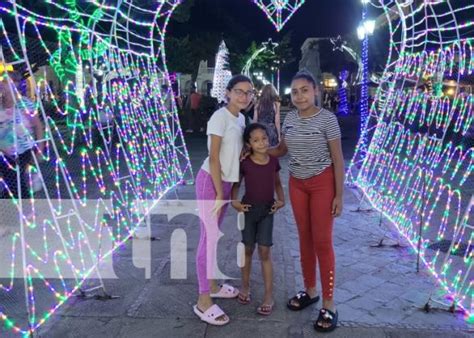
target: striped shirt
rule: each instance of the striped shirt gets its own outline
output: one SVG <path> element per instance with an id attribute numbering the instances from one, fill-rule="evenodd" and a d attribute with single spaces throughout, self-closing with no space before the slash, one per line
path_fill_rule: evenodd
<path id="1" fill-rule="evenodd" d="M 328 141 L 342 138 L 340 128 L 336 116 L 332 113 L 322 108 L 317 114 L 306 118 L 301 118 L 296 110 L 288 113 L 284 121 L 282 128 L 282 134 L 288 147 L 289 159 L 289 171 L 292 176 L 298 179 L 306 179 L 319 174 L 332 164 L 332 160 L 330 154 Z"/>

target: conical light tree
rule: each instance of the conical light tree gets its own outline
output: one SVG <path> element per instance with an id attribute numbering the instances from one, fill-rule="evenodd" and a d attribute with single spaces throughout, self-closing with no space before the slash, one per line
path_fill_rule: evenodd
<path id="1" fill-rule="evenodd" d="M 228 58 L 229 52 L 224 41 L 223 40 L 220 44 L 218 52 L 216 56 L 215 68 L 213 80 L 213 86 L 211 92 L 211 96 L 217 99 L 219 103 L 226 101 L 226 88 L 227 84 L 231 78 L 232 74 L 228 67 Z"/>

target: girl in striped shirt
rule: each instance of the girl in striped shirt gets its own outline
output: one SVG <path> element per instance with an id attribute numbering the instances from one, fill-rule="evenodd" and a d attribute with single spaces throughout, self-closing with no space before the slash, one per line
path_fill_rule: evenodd
<path id="1" fill-rule="evenodd" d="M 313 327 L 318 331 L 332 331 L 336 327 L 338 316 L 334 302 L 335 272 L 335 261 L 332 237 L 333 220 L 342 213 L 343 201 L 344 163 L 342 154 L 340 130 L 337 119 L 333 113 L 316 106 L 315 101 L 317 86 L 313 77 L 308 71 L 301 71 L 294 76 L 291 86 L 291 98 L 296 110 L 288 113 L 282 127 L 282 139 L 279 145 L 268 152 L 274 156 L 282 156 L 289 153 L 289 194 L 299 233 L 300 251 L 305 290 L 299 292 L 289 300 L 287 306 L 292 310 L 300 310 L 320 300 L 316 290 L 316 265 L 319 264 L 322 285 L 323 305 Z"/>

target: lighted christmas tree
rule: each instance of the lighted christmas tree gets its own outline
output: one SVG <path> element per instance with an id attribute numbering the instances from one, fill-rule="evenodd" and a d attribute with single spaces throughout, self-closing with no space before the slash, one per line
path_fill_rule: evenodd
<path id="1" fill-rule="evenodd" d="M 224 41 L 222 41 L 219 47 L 218 52 L 216 56 L 215 68 L 213 80 L 213 87 L 211 92 L 211 96 L 217 99 L 219 103 L 226 101 L 226 88 L 227 84 L 231 78 L 232 74 L 228 67 L 228 56 L 229 52 Z"/>

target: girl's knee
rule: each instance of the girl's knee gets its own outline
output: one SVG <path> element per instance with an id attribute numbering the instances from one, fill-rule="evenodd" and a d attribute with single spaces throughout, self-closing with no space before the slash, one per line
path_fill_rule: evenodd
<path id="1" fill-rule="evenodd" d="M 323 252 L 333 251 L 333 246 L 332 239 L 330 238 L 324 239 L 318 238 L 317 240 L 313 240 L 313 246 L 316 251 L 325 251 Z"/>
<path id="2" fill-rule="evenodd" d="M 252 256 L 255 248 L 255 246 L 245 246 L 245 255 L 250 256 Z"/>
<path id="3" fill-rule="evenodd" d="M 260 260 L 262 261 L 266 261 L 270 259 L 271 251 L 271 247 L 267 246 L 259 246 L 258 248 Z"/>

